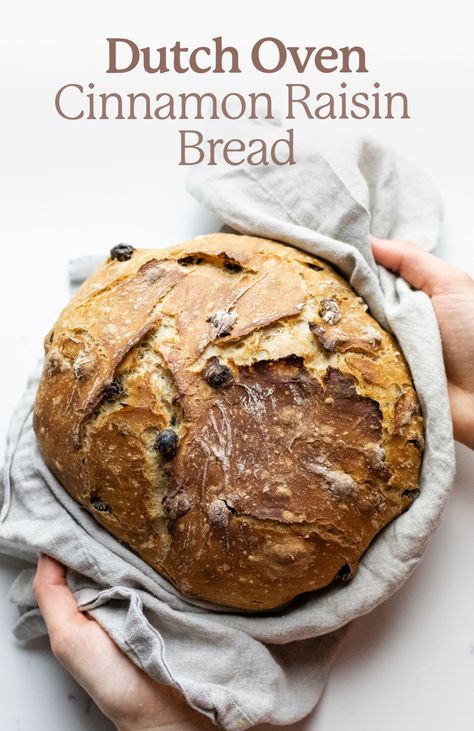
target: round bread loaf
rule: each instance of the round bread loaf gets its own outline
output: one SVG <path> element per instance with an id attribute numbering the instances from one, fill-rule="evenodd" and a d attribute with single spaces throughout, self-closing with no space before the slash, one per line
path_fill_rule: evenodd
<path id="1" fill-rule="evenodd" d="M 67 491 L 109 531 L 188 596 L 246 610 L 267 610 L 284 604 L 301 594 L 352 577 L 361 556 L 378 532 L 410 505 L 416 496 L 423 445 L 423 420 L 408 368 L 395 339 L 373 319 L 363 301 L 330 265 L 292 247 L 261 238 L 219 233 L 199 237 L 176 247 L 156 251 L 117 245 L 105 263 L 85 282 L 62 313 L 45 342 L 45 363 L 35 404 L 34 427 L 45 461 Z"/>

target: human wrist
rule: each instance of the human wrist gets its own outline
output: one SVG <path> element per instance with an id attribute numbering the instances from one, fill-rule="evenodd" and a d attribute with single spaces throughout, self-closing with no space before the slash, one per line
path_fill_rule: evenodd
<path id="1" fill-rule="evenodd" d="M 153 725 L 129 724 L 116 724 L 117 731 L 209 731 L 212 729 L 216 730 L 216 726 L 209 721 L 203 716 L 202 720 L 196 715 L 196 719 L 188 720 L 179 720 L 172 722 L 157 723 Z"/>
<path id="2" fill-rule="evenodd" d="M 169 724 L 149 726 L 122 724 L 116 724 L 117 731 L 179 731 L 190 731 L 187 727 L 180 722 L 179 722 Z"/>
<path id="3" fill-rule="evenodd" d="M 188 705 L 181 694 L 175 689 L 169 686 L 161 686 L 163 695 L 153 708 L 144 709 L 142 714 L 131 717 L 112 718 L 118 731 L 215 731 L 216 725 L 206 716 L 196 711 Z"/>

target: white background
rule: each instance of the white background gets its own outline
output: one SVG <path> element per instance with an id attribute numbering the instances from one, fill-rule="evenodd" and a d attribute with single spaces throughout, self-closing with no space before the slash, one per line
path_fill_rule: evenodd
<path id="1" fill-rule="evenodd" d="M 129 37 L 142 46 L 170 45 L 178 39 L 190 46 L 208 44 L 217 34 L 240 49 L 243 60 L 255 39 L 273 34 L 289 45 L 364 45 L 370 74 L 362 80 L 355 73 L 348 81 L 355 92 L 378 80 L 385 91 L 403 91 L 409 96 L 411 120 L 340 122 L 309 121 L 294 128 L 319 139 L 328 134 L 368 133 L 393 146 L 424 168 L 439 186 L 445 205 L 445 225 L 439 253 L 474 274 L 472 211 L 474 207 L 472 122 L 473 114 L 472 78 L 474 69 L 469 3 L 457 0 L 444 4 L 442 13 L 433 2 L 342 2 L 334 3 L 218 2 L 104 2 L 12 2 L 3 12 L 1 35 L 1 304 L 3 356 L 0 362 L 2 390 L 0 434 L 3 443 L 9 418 L 47 331 L 67 298 L 66 270 L 69 257 L 87 253 L 104 254 L 121 240 L 140 246 L 164 246 L 215 229 L 219 223 L 184 191 L 186 170 L 177 166 L 179 123 L 150 121 L 64 121 L 54 112 L 53 96 L 63 83 L 95 83 L 97 91 L 164 91 L 209 90 L 274 91 L 277 98 L 283 83 L 304 81 L 318 91 L 337 91 L 341 77 L 308 72 L 303 79 L 289 70 L 276 75 L 251 74 L 248 62 L 241 76 L 147 76 L 138 70 L 116 78 L 106 74 L 106 36 Z M 335 664 L 323 700 L 313 716 L 297 727 L 322 731 L 447 731 L 471 731 L 474 726 L 474 454 L 459 446 L 456 483 L 442 523 L 430 543 L 424 562 L 394 598 L 354 624 Z M 7 592 L 19 562 L 0 557 L 0 647 L 2 670 L 0 689 L 0 727 L 6 731 L 54 731 L 105 730 L 112 727 L 50 655 L 46 639 L 22 648 L 10 635 L 17 611 L 8 603 Z"/>

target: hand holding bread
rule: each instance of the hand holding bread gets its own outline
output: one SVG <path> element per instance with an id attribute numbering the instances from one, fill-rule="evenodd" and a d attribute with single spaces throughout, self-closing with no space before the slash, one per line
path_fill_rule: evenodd
<path id="1" fill-rule="evenodd" d="M 430 297 L 438 322 L 442 340 L 455 439 L 474 450 L 474 281 L 466 272 L 443 261 L 410 242 L 372 239 L 373 252 L 378 263 L 399 274 L 417 289 L 421 289 Z"/>
<path id="2" fill-rule="evenodd" d="M 216 727 L 204 716 L 194 711 L 186 704 L 182 695 L 174 688 L 154 682 L 124 654 L 97 622 L 87 615 L 79 611 L 75 599 L 66 582 L 66 567 L 51 557 L 41 554 L 39 560 L 33 586 L 35 595 L 47 627 L 52 651 L 57 660 L 69 671 L 92 698 L 104 714 L 116 724 L 118 731 L 210 731 Z"/>

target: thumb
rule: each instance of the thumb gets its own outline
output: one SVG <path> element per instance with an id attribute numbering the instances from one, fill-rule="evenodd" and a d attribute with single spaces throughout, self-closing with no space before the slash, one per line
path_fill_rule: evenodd
<path id="1" fill-rule="evenodd" d="M 382 239 L 371 237 L 372 250 L 376 261 L 386 268 L 398 274 L 414 287 L 423 291 L 430 296 L 442 294 L 458 293 L 472 286 L 472 281 L 466 273 L 429 253 L 420 247 L 408 241 L 402 241 Z"/>
<path id="2" fill-rule="evenodd" d="M 65 627 L 71 629 L 80 630 L 90 622 L 79 610 L 75 599 L 66 582 L 66 567 L 51 557 L 40 553 L 36 573 L 33 583 L 33 591 L 50 636 L 53 640 L 57 635 L 63 635 Z"/>

